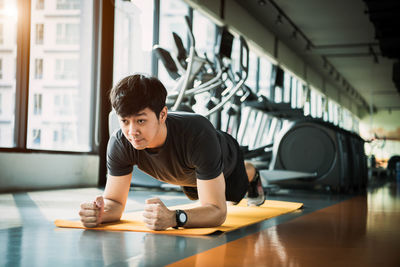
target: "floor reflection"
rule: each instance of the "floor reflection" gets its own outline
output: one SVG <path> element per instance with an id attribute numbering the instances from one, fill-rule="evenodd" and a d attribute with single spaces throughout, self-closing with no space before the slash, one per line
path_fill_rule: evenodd
<path id="1" fill-rule="evenodd" d="M 397 227 L 400 223 L 400 216 L 399 197 L 397 187 L 387 186 L 370 192 L 364 196 L 357 196 L 337 204 L 303 216 L 226 244 L 216 248 L 178 262 L 171 266 L 209 266 L 215 263 L 228 266 L 257 266 L 261 265 L 274 266 L 390 266 L 400 266 L 400 255 L 397 250 L 400 245 L 400 232 Z"/>

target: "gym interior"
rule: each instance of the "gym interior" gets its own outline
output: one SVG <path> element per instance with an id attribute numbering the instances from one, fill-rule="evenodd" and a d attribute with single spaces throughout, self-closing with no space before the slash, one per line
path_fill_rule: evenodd
<path id="1" fill-rule="evenodd" d="M 306 1 L 270 0 L 0 0 L 0 266 L 328 266 L 400 266 L 400 99 L 400 66 L 398 19 L 400 3 L 392 0 Z M 119 126 L 117 116 L 110 106 L 109 91 L 121 78 L 134 73 L 145 73 L 158 77 L 168 90 L 167 102 L 168 110 L 199 113 L 209 119 L 215 128 L 231 134 L 240 144 L 244 157 L 258 168 L 267 200 L 303 203 L 301 209 L 229 231 L 202 236 L 170 235 L 145 232 L 58 228 L 53 222 L 58 219 L 79 220 L 79 204 L 102 194 L 107 180 L 106 153 L 109 137 Z M 168 207 L 194 202 L 186 197 L 179 186 L 170 185 L 154 179 L 135 167 L 125 212 L 142 212 L 146 198 L 158 196 Z"/>

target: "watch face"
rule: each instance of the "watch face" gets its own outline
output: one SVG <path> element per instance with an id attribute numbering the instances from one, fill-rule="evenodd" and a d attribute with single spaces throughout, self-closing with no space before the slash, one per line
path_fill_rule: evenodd
<path id="1" fill-rule="evenodd" d="M 181 223 L 185 223 L 186 221 L 186 214 L 182 212 L 182 213 L 179 214 L 179 220 Z"/>

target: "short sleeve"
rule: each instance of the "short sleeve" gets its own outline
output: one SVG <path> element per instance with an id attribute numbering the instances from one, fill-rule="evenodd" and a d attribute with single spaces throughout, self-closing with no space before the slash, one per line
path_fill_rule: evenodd
<path id="1" fill-rule="evenodd" d="M 121 176 L 129 174 L 133 171 L 133 164 L 132 160 L 128 155 L 126 146 L 122 144 L 121 140 L 118 139 L 116 134 L 113 134 L 109 140 L 107 148 L 107 165 L 108 173 L 113 176 Z"/>
<path id="2" fill-rule="evenodd" d="M 223 171 L 223 164 L 221 148 L 217 133 L 215 129 L 209 121 L 205 119 L 202 123 L 203 124 L 200 131 L 195 135 L 192 143 L 191 152 L 191 161 L 195 167 L 196 173 L 197 178 L 203 180 L 208 180 L 213 179 L 220 175 Z"/>

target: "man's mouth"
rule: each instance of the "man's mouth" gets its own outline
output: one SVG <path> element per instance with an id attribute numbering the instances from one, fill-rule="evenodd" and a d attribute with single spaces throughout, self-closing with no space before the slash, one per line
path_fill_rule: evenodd
<path id="1" fill-rule="evenodd" d="M 132 141 L 136 143 L 138 143 L 144 140 L 143 138 L 132 138 Z"/>

